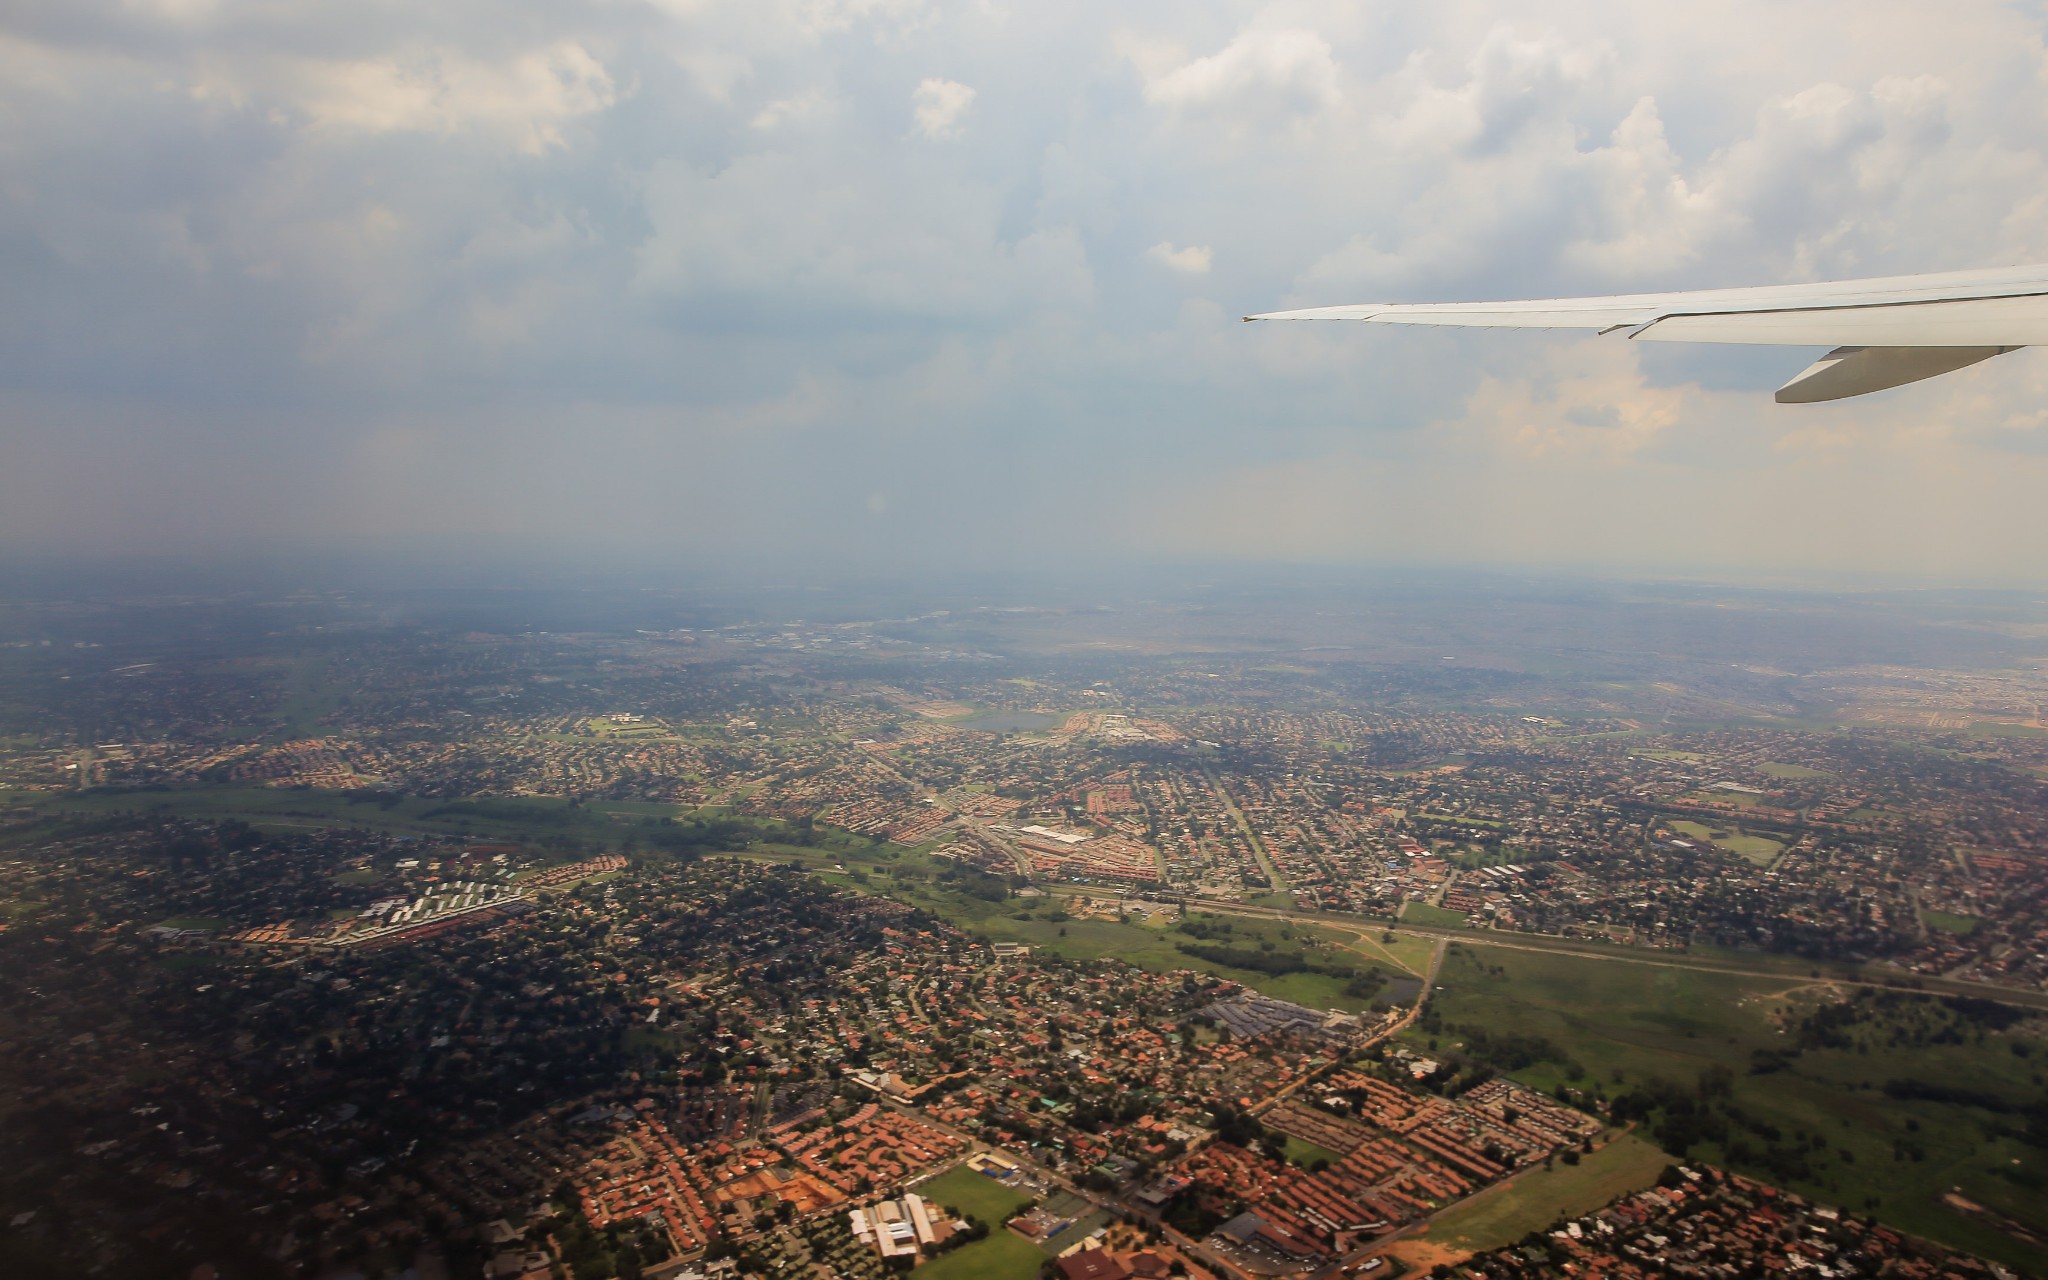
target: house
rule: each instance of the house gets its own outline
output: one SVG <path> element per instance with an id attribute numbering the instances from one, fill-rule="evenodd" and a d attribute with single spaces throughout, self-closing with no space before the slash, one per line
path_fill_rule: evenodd
<path id="1" fill-rule="evenodd" d="M 1094 1248 L 1081 1251 L 1056 1260 L 1056 1264 L 1065 1280 L 1131 1280 L 1132 1270 L 1103 1249 Z"/>

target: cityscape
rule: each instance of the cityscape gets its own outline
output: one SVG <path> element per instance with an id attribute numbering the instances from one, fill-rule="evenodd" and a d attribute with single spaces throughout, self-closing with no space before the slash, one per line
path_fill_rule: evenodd
<path id="1" fill-rule="evenodd" d="M 2048 77 L 2048 0 L 1735 0 L 1668 6 L 1616 0 L 1134 0 L 1114 6 L 977 0 L 5 0 L 0 3 L 0 1280 L 2048 1280 L 2048 355 Z"/>
<path id="2" fill-rule="evenodd" d="M 4 1257 L 15 1274 L 604 1277 L 1069 1276 L 2002 1275 L 2040 1274 L 2048 1238 L 2048 880 L 2048 686 L 2029 627 L 1948 601 L 1585 587 L 1565 612 L 1533 600 L 1483 647 L 1447 643 L 1495 594 L 1392 587 L 1344 611 L 1322 594 L 1212 588 L 1090 606 L 968 603 L 897 617 L 864 616 L 850 593 L 784 619 L 746 593 L 632 602 L 528 594 L 454 620 L 400 601 L 324 593 L 258 601 L 21 600 L 6 608 L 0 684 L 0 1014 L 8 1030 Z"/>

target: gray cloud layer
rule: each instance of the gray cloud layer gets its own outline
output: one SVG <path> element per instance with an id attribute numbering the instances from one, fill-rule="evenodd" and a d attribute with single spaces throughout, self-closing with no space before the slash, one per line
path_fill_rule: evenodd
<path id="1" fill-rule="evenodd" d="M 1237 326 L 1242 311 L 1383 297 L 1466 297 L 1765 282 L 2048 259 L 2048 58 L 2036 9 L 2004 4 L 1465 4 L 944 4 L 907 0 L 693 0 L 332 5 L 198 0 L 18 0 L 0 16 L 0 541 L 17 549 L 214 551 L 265 543 L 365 545 L 456 535 L 722 561 L 758 551 L 831 563 L 994 563 L 1193 554 L 1257 558 L 1538 560 L 1743 569 L 1832 568 L 2039 580 L 2048 531 L 2048 361 L 2029 352 L 1883 398 L 1794 411 L 1767 400 L 1799 353 L 1644 351 L 1612 340 Z"/>

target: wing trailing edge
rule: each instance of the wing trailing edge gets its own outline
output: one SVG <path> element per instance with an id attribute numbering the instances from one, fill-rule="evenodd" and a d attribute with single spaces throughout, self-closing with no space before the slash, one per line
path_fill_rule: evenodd
<path id="1" fill-rule="evenodd" d="M 2023 346 L 2048 345 L 2048 263 L 2034 266 L 1807 284 L 1598 297 L 1455 303 L 1367 303 L 1250 315 L 1246 320 L 1346 320 L 1369 323 L 1466 327 L 1573 328 L 1625 333 L 1635 340 L 1833 347 L 1833 351 L 1783 386 L 1776 395 L 1780 403 L 1810 403 L 1859 395 L 1938 376 Z"/>

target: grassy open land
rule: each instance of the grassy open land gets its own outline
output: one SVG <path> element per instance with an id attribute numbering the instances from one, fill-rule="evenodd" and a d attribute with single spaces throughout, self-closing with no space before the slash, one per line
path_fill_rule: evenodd
<path id="1" fill-rule="evenodd" d="M 1303 922 L 1320 922 L 1350 935 L 1361 925 L 1376 932 L 1391 926 L 1431 942 L 1441 938 L 1491 950 L 1581 953 L 1617 963 L 1654 968 L 1727 968 L 1769 977 L 1827 979 L 1988 998 L 2033 1009 L 2048 1010 L 2048 993 L 2027 989 L 1923 976 L 1904 977 L 1895 969 L 1842 961 L 1813 960 L 1790 954 L 1696 944 L 1681 949 L 1645 948 L 1623 942 L 1584 937 L 1565 937 L 1455 925 L 1443 926 L 1413 920 L 1402 926 L 1377 918 L 1335 913 L 1296 911 L 1289 918 Z M 1219 905 L 1210 909 L 1234 915 L 1252 910 Z"/>
<path id="2" fill-rule="evenodd" d="M 640 1023 L 629 1027 L 624 1031 L 623 1041 L 628 1053 L 644 1052 L 674 1056 L 689 1048 L 691 1041 L 687 1034 L 667 1028 Z"/>
<path id="3" fill-rule="evenodd" d="M 289 739 L 316 736 L 322 732 L 321 718 L 338 710 L 345 695 L 345 686 L 330 678 L 330 661 L 326 655 L 314 654 L 295 661 L 287 679 L 283 707 L 284 733 Z"/>
<path id="4" fill-rule="evenodd" d="M 1732 1118 L 1720 1136 L 1698 1136 L 1688 1143 L 1688 1157 L 1725 1165 L 1857 1212 L 1871 1211 L 1900 1228 L 2033 1271 L 2048 1269 L 2048 1252 L 1951 1211 L 1939 1199 L 1951 1187 L 2043 1233 L 2048 1233 L 2048 1152 L 2019 1141 L 2017 1115 L 2041 1097 L 2048 1042 L 2024 1042 L 2025 1057 L 2003 1033 L 1916 1048 L 1881 1027 L 1840 1046 L 1799 1052 L 1778 1019 L 1798 1017 L 1839 993 L 1809 980 L 1632 965 L 1572 956 L 1453 945 L 1432 1008 L 1442 1025 L 1420 1024 L 1403 1035 L 1425 1049 L 1433 1038 L 1446 1049 L 1475 1035 L 1537 1037 L 1551 1048 L 1513 1076 L 1546 1092 L 1565 1082 L 1610 1097 L 1667 1086 L 1683 1094 L 1723 1081 L 1722 1109 Z M 1897 1082 L 1927 1082 L 1948 1091 L 1935 1097 L 1900 1096 Z"/>
<path id="5" fill-rule="evenodd" d="M 2048 736 L 2048 731 L 2036 726 L 2007 722 L 1978 722 L 1971 725 L 1969 731 L 1970 736 L 1991 738 L 2010 737 L 2037 737 Z"/>
<path id="6" fill-rule="evenodd" d="M 589 735 L 601 739 L 638 740 L 670 737 L 672 732 L 664 722 L 650 719 L 629 723 L 622 723 L 611 720 L 608 716 L 598 716 L 585 719 L 581 726 Z"/>
<path id="7" fill-rule="evenodd" d="M 1007 1220 L 1031 1202 L 1031 1197 L 1024 1192 L 960 1165 L 916 1187 L 918 1194 L 989 1225 L 992 1232 L 999 1231 Z"/>
<path id="8" fill-rule="evenodd" d="M 158 922 L 159 926 L 183 930 L 200 930 L 210 932 L 216 932 L 226 927 L 226 921 L 219 918 L 207 917 L 171 917 Z"/>
<path id="9" fill-rule="evenodd" d="M 1579 733 L 1566 733 L 1538 735 L 1532 741 L 1539 744 L 1564 743 L 1610 739 L 1618 739 L 1643 735 L 1649 731 L 1642 729 L 1622 729 Z"/>
<path id="10" fill-rule="evenodd" d="M 944 723 L 988 733 L 1042 733 L 1059 727 L 1064 724 L 1070 712 L 1028 712 L 1010 711 L 994 708 L 977 708 L 967 714 L 942 718 Z"/>
<path id="11" fill-rule="evenodd" d="M 1030 1196 L 961 1165 L 916 1187 L 916 1193 L 985 1223 L 990 1229 L 989 1237 L 953 1251 L 917 1268 L 919 1276 L 971 1280 L 989 1276 L 999 1280 L 1031 1280 L 1045 1263 L 1046 1255 L 1037 1247 L 1004 1229 L 1003 1223 L 1030 1202 Z"/>
<path id="12" fill-rule="evenodd" d="M 1689 792 L 1680 798 L 1681 802 L 1703 806 L 1720 806 L 1740 809 L 1755 807 L 1763 802 L 1763 797 L 1741 792 L 1703 791 Z"/>
<path id="13" fill-rule="evenodd" d="M 1394 932 L 1381 928 L 1369 927 L 1364 929 L 1336 931 L 1348 935 L 1342 943 L 1370 962 L 1387 969 L 1402 971 L 1420 976 L 1425 972 L 1435 941 L 1423 935 Z"/>
<path id="14" fill-rule="evenodd" d="M 1067 918 L 1057 899 L 1011 899 L 1000 903 L 980 898 L 937 878 L 940 869 L 931 860 L 905 853 L 888 863 L 864 868 L 849 867 L 849 874 L 824 873 L 827 880 L 912 903 L 988 942 L 1018 942 L 1050 954 L 1077 960 L 1115 958 L 1153 972 L 1195 970 L 1226 978 L 1275 997 L 1318 1008 L 1358 1012 L 1370 1007 L 1371 1000 L 1347 994 L 1344 978 L 1304 971 L 1275 976 L 1184 953 L 1176 943 L 1198 941 L 1190 936 L 1112 920 Z M 1276 949 L 1301 950 L 1306 942 L 1328 948 L 1306 952 L 1318 962 L 1364 964 L 1356 952 L 1343 945 L 1350 939 L 1338 931 L 1305 922 L 1232 916 L 1228 947 L 1255 947 L 1270 940 Z"/>
<path id="15" fill-rule="evenodd" d="M 1425 812 L 1415 815 L 1417 819 L 1422 820 L 1469 826 L 1491 830 L 1502 829 L 1506 824 L 1499 820 L 1440 813 Z"/>
<path id="16" fill-rule="evenodd" d="M 1979 924 L 1979 917 L 1959 914 L 1924 908 L 1920 912 L 1922 923 L 1928 928 L 1955 935 L 1964 936 L 1974 933 Z"/>
<path id="17" fill-rule="evenodd" d="M 1653 1144 L 1632 1134 L 1623 1134 L 1585 1157 L 1575 1166 L 1559 1162 L 1549 1169 L 1532 1169 L 1457 1205 L 1435 1218 L 1421 1238 L 1460 1250 L 1478 1252 L 1510 1244 L 1530 1232 L 1546 1229 L 1561 1217 L 1575 1217 L 1601 1207 L 1617 1197 L 1652 1185 L 1672 1158 Z"/>
<path id="18" fill-rule="evenodd" d="M 1691 839 L 1710 842 L 1761 866 L 1768 866 L 1783 850 L 1785 844 L 1776 840 L 1751 834 L 1739 827 L 1731 828 L 1715 827 L 1695 821 L 1681 820 L 1666 820 L 1666 825 Z"/>
<path id="19" fill-rule="evenodd" d="M 1825 771 L 1788 763 L 1766 762 L 1757 766 L 1758 770 L 1768 776 L 1788 780 L 1810 779 L 1831 776 Z"/>
<path id="20" fill-rule="evenodd" d="M 1462 927 L 1468 922 L 1466 913 L 1448 910 L 1419 902 L 1408 902 L 1403 907 L 1399 917 L 1403 922 L 1444 927 Z"/>
<path id="21" fill-rule="evenodd" d="M 984 1239 L 965 1246 L 919 1266 L 916 1273 L 922 1280 L 1035 1280 L 1049 1256 L 1036 1246 L 1009 1231 L 997 1227 Z"/>
<path id="22" fill-rule="evenodd" d="M 1288 1134 L 1285 1140 L 1284 1156 L 1288 1162 L 1299 1167 L 1307 1167 L 1314 1161 L 1320 1160 L 1328 1165 L 1334 1165 L 1342 1159 L 1342 1154 Z"/>

